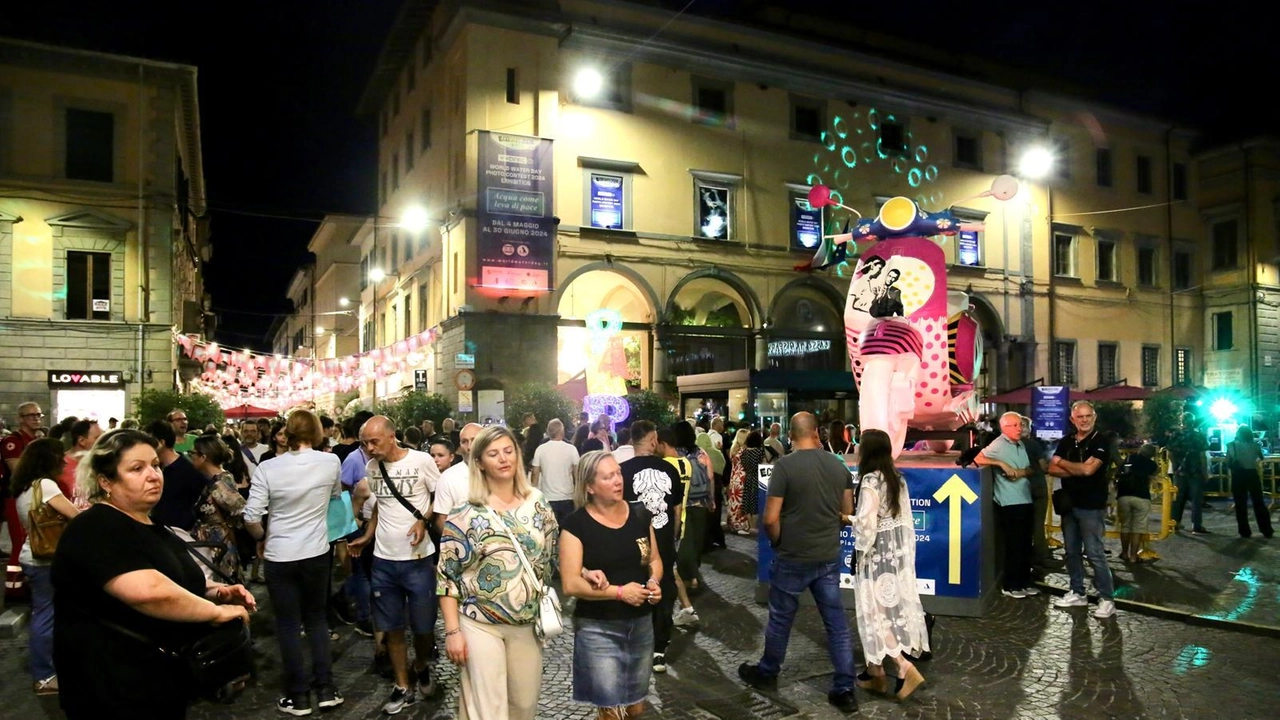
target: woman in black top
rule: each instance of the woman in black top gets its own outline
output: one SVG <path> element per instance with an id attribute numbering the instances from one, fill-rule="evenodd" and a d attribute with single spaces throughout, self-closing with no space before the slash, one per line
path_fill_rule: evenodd
<path id="1" fill-rule="evenodd" d="M 270 431 L 271 435 L 266 441 L 270 448 L 259 460 L 259 465 L 263 462 L 269 459 L 284 455 L 289 452 L 289 449 L 285 435 L 285 422 L 277 420 L 272 423 Z"/>
<path id="2" fill-rule="evenodd" d="M 582 456 L 575 472 L 575 511 L 565 519 L 560 536 L 560 571 L 566 594 L 580 599 L 574 609 L 574 700 L 598 707 L 600 718 L 637 717 L 643 712 L 652 672 L 653 630 L 650 612 L 661 599 L 662 562 L 648 513 L 640 503 L 630 504 L 623 499 L 624 483 L 621 469 L 610 453 L 597 451 Z M 584 567 L 594 569 L 584 574 Z"/>
<path id="3" fill-rule="evenodd" d="M 754 430 L 746 437 L 745 447 L 740 456 L 740 462 L 743 469 L 743 485 L 742 504 L 743 512 L 747 515 L 750 531 L 754 532 L 757 526 L 760 511 L 758 495 L 759 489 L 759 465 L 764 462 L 764 451 L 763 438 L 760 432 Z"/>
<path id="4" fill-rule="evenodd" d="M 205 576 L 183 542 L 165 527 L 153 523 L 148 515 L 159 499 L 164 485 L 154 439 L 136 430 L 117 430 L 103 434 L 78 466 L 77 488 L 94 505 L 74 518 L 60 538 L 51 575 L 55 593 L 54 655 L 59 677 L 61 706 L 69 718 L 139 717 L 182 718 L 195 689 L 185 667 L 158 650 L 179 648 L 202 635 L 209 625 L 248 620 L 248 612 L 255 609 L 254 597 L 241 585 L 206 584 Z M 146 644 L 111 626 L 127 629 L 155 642 Z"/>
<path id="5" fill-rule="evenodd" d="M 828 439 L 823 442 L 823 449 L 838 455 L 853 454 L 855 446 L 853 442 L 846 438 L 846 427 L 840 420 L 831 421 L 828 432 Z"/>

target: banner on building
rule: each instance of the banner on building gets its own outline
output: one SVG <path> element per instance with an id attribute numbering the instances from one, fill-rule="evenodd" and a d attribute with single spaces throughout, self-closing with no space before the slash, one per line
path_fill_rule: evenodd
<path id="1" fill-rule="evenodd" d="M 552 140 L 505 133 L 482 131 L 478 134 L 479 158 L 477 210 L 479 287 L 497 290 L 526 292 L 546 292 L 552 290 L 555 231 L 553 192 L 554 182 Z"/>
<path id="2" fill-rule="evenodd" d="M 1032 416 L 1035 436 L 1040 439 L 1055 440 L 1062 438 L 1068 429 L 1069 403 L 1069 388 L 1062 386 L 1039 386 L 1031 388 Z"/>

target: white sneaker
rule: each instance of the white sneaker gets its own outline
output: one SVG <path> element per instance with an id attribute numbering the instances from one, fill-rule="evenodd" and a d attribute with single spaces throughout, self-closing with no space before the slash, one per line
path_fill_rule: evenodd
<path id="1" fill-rule="evenodd" d="M 653 654 L 652 667 L 653 672 L 658 673 L 665 673 L 667 669 L 667 666 L 665 658 L 665 653 L 655 653 Z"/>
<path id="2" fill-rule="evenodd" d="M 1014 590 L 1003 590 L 1002 593 L 1004 596 L 1018 599 L 1022 599 L 1028 596 L 1023 590 Z"/>
<path id="3" fill-rule="evenodd" d="M 1116 607 L 1113 600 L 1105 599 L 1101 599 L 1092 614 L 1095 618 L 1104 619 L 1113 617 L 1116 613 Z"/>
<path id="4" fill-rule="evenodd" d="M 1034 587 L 1022 588 L 1021 592 L 1028 597 L 1037 596 L 1042 593 L 1040 590 Z"/>
<path id="5" fill-rule="evenodd" d="M 1057 608 L 1061 608 L 1084 607 L 1088 605 L 1087 597 L 1073 592 L 1069 592 L 1063 596 L 1053 600 L 1053 606 Z"/>
<path id="6" fill-rule="evenodd" d="M 673 616 L 673 623 L 676 627 L 680 627 L 697 624 L 700 620 L 696 612 L 693 607 L 678 609 Z"/>

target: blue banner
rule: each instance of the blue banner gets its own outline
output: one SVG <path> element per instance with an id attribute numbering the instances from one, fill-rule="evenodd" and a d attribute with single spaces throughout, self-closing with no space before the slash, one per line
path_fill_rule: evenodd
<path id="1" fill-rule="evenodd" d="M 980 265 L 980 255 L 978 237 L 978 233 L 974 231 L 962 231 L 958 233 L 957 240 L 958 263 L 962 265 L 971 266 L 976 266 Z"/>
<path id="2" fill-rule="evenodd" d="M 610 229 L 622 229 L 624 225 L 624 180 L 621 176 L 605 174 L 590 173 L 589 203 L 590 223 L 592 227 Z"/>
<path id="3" fill-rule="evenodd" d="M 1033 431 L 1037 439 L 1056 440 L 1064 436 L 1068 430 L 1069 408 L 1069 388 L 1062 386 L 1038 386 L 1031 389 Z"/>
<path id="4" fill-rule="evenodd" d="M 812 251 L 821 244 L 823 232 L 823 214 L 821 210 L 811 207 L 805 197 L 795 197 L 792 212 L 793 233 L 792 242 L 793 249 L 808 250 Z"/>
<path id="5" fill-rule="evenodd" d="M 544 292 L 552 290 L 556 222 L 554 218 L 552 140 L 504 133 L 480 131 L 477 206 L 476 210 L 479 287 L 508 291 Z"/>
<path id="6" fill-rule="evenodd" d="M 978 469 L 941 469 L 902 467 L 912 507 L 912 520 L 916 536 L 916 562 L 918 594 L 979 599 L 981 591 L 981 477 Z M 851 527 L 845 526 L 841 532 L 841 588 L 854 588 L 853 565 L 855 545 Z M 762 527 L 759 534 L 757 580 L 762 583 L 769 583 L 774 552 Z M 759 507 L 764 508 L 771 466 L 761 465 Z"/>

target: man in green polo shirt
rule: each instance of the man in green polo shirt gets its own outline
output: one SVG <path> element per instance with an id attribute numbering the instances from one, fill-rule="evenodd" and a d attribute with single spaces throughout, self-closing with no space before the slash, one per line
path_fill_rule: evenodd
<path id="1" fill-rule="evenodd" d="M 165 417 L 173 428 L 176 440 L 174 451 L 183 455 L 187 455 L 193 450 L 195 440 L 200 436 L 187 432 L 189 424 L 187 414 L 182 409 L 174 409 Z"/>
<path id="2" fill-rule="evenodd" d="M 998 524 L 1002 532 L 1005 551 L 1004 584 L 1003 595 L 1020 599 L 1040 592 L 1031 585 L 1031 562 L 1033 518 L 1033 497 L 1028 479 L 1035 474 L 1022 439 L 1022 418 L 1018 413 L 1008 412 L 1000 417 L 999 423 L 1001 434 L 979 453 L 974 462 L 980 466 L 991 466 L 995 468 L 994 496 Z"/>

